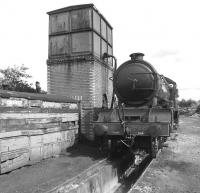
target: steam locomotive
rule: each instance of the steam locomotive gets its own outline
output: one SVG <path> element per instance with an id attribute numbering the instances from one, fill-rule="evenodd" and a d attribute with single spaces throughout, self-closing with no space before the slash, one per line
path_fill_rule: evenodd
<path id="1" fill-rule="evenodd" d="M 178 113 L 177 102 L 178 92 L 176 82 L 164 76 L 157 73 L 157 72 L 151 64 L 143 60 L 144 54 L 140 53 L 135 53 L 130 55 L 131 59 L 122 64 L 118 69 L 115 68 L 113 76 L 113 94 L 111 107 L 102 109 L 98 114 L 97 120 L 93 122 L 95 137 L 105 142 L 105 141 L 111 151 L 115 151 L 119 146 L 119 144 L 123 145 L 131 150 L 131 149 L 142 148 L 153 157 L 155 157 L 159 149 L 163 143 L 173 130 L 177 128 L 178 124 Z M 107 57 L 111 57 L 108 54 Z"/>

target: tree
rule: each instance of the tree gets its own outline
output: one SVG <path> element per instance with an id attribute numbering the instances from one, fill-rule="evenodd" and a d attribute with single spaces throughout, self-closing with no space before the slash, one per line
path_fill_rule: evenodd
<path id="1" fill-rule="evenodd" d="M 194 100 L 190 99 L 188 100 L 182 99 L 182 100 L 178 102 L 178 105 L 181 107 L 192 107 L 192 106 L 197 104 L 198 103 Z"/>
<path id="2" fill-rule="evenodd" d="M 196 109 L 196 113 L 200 114 L 200 104 L 199 104 Z"/>
<path id="3" fill-rule="evenodd" d="M 5 86 L 7 90 L 23 92 L 30 92 L 35 93 L 36 91 L 32 86 L 32 84 L 29 84 L 26 80 L 31 77 L 27 72 L 28 68 L 23 65 L 19 66 L 15 66 L 15 64 L 13 67 L 9 67 L 5 69 L 0 69 L 0 73 L 2 74 L 1 87 Z"/>

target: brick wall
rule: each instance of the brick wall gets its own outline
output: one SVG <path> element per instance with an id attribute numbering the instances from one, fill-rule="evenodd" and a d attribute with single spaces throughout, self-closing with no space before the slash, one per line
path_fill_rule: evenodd
<path id="1" fill-rule="evenodd" d="M 92 107 L 93 105 L 93 62 L 91 61 L 83 61 L 79 62 L 75 61 L 77 62 L 68 62 L 58 63 L 54 62 L 53 64 L 49 65 L 48 66 L 48 93 L 53 94 L 58 94 L 58 93 L 64 96 L 68 96 L 73 97 L 78 96 L 84 101 L 83 106 L 84 107 Z"/>
<path id="2" fill-rule="evenodd" d="M 106 94 L 108 98 L 108 104 L 110 107 L 112 95 L 112 80 L 108 79 L 112 76 L 112 69 L 102 62 L 99 61 L 94 58 L 89 58 L 91 59 L 85 58 L 87 59 L 76 60 L 70 61 L 64 60 L 58 61 L 60 60 L 48 60 L 48 92 L 51 94 L 56 94 L 58 93 L 65 96 L 69 96 L 74 98 L 77 97 L 82 100 L 82 111 L 81 132 L 87 139 L 93 140 L 94 138 L 92 126 L 91 121 L 93 120 L 91 112 L 93 108 L 102 108 L 102 98 L 103 94 Z"/>

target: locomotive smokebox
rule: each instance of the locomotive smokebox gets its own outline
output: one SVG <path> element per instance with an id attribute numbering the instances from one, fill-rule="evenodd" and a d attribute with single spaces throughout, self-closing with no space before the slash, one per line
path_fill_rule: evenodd
<path id="1" fill-rule="evenodd" d="M 154 97 L 159 97 L 159 99 L 166 100 L 169 96 L 168 87 L 163 79 L 161 75 L 159 75 L 151 64 L 143 60 L 144 54 L 142 53 L 134 53 L 130 55 L 131 58 L 132 59 L 122 64 L 115 72 L 113 81 L 114 91 L 118 98 L 120 102 L 121 102 L 129 106 L 139 107 L 145 105 L 152 103 Z"/>

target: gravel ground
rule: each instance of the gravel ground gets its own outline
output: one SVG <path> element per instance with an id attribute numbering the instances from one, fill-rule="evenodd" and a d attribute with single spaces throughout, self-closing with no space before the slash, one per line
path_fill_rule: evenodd
<path id="1" fill-rule="evenodd" d="M 164 148 L 160 153 L 158 157 L 152 162 L 150 166 L 143 175 L 140 179 L 135 185 L 130 192 L 133 193 L 200 193 L 200 117 L 196 116 L 197 117 L 181 117 L 180 124 L 180 128 L 177 132 L 177 134 L 173 134 L 171 138 L 167 143 L 168 147 Z"/>
<path id="2" fill-rule="evenodd" d="M 79 174 L 89 167 L 103 159 L 103 157 L 96 148 L 89 147 L 89 146 L 80 145 L 76 147 L 69 150 L 64 154 L 59 157 L 46 160 L 36 164 L 28 167 L 24 167 L 7 174 L 0 175 L 0 193 L 40 193 L 45 192 L 62 183 L 66 181 Z"/>

